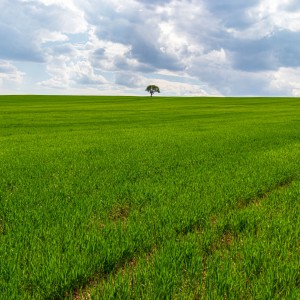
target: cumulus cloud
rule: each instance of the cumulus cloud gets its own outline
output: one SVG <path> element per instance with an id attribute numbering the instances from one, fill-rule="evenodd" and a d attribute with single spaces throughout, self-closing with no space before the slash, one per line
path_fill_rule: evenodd
<path id="1" fill-rule="evenodd" d="M 71 9 L 67 7 L 63 8 L 56 3 L 51 4 L 44 1 L 1 0 L 0 5 L 1 16 L 0 25 L 0 37 L 1 41 L 0 52 L 0 58 L 16 60 L 44 62 L 46 58 L 42 47 L 44 43 L 51 41 L 63 41 L 68 39 L 67 34 L 83 32 L 86 28 L 86 22 L 79 12 Z"/>
<path id="2" fill-rule="evenodd" d="M 145 78 L 136 74 L 132 73 L 124 72 L 117 72 L 115 75 L 115 82 L 116 84 L 132 88 L 136 87 L 143 88 L 147 85 L 147 82 Z"/>
<path id="3" fill-rule="evenodd" d="M 167 93 L 182 94 L 264 95 L 284 93 L 294 95 L 298 93 L 297 77 L 299 73 L 300 61 L 299 41 L 300 33 L 300 3 L 295 0 L 274 1 L 270 0 L 229 1 L 209 0 L 129 0 L 125 1 L 113 0 L 65 0 L 2 0 L 0 4 L 2 15 L 0 22 L 0 59 L 11 62 L 12 67 L 14 61 L 38 62 L 45 67 L 49 79 L 41 81 L 37 78 L 39 85 L 54 88 L 66 89 L 77 87 L 82 90 L 93 87 L 97 91 L 114 90 L 118 93 L 139 90 L 151 79 L 155 79 Z M 178 77 L 175 82 L 161 74 L 167 74 Z"/>
<path id="4" fill-rule="evenodd" d="M 155 13 L 152 9 L 147 9 L 134 1 L 128 1 L 127 5 L 122 5 L 115 1 L 100 1 L 102 5 L 96 6 L 91 2 L 86 8 L 88 21 L 96 28 L 96 34 L 99 40 L 109 41 L 115 44 L 122 44 L 130 47 L 130 52 L 128 52 L 128 57 L 133 60 L 137 60 L 139 63 L 149 65 L 153 68 L 164 68 L 176 70 L 180 69 L 180 62 L 173 54 L 162 52 L 158 41 L 160 32 L 158 24 L 160 23 L 160 16 L 159 12 Z"/>
<path id="5" fill-rule="evenodd" d="M 275 72 L 271 75 L 270 84 L 270 90 L 275 91 L 280 94 L 290 95 L 295 96 L 300 96 L 300 80 L 299 82 L 300 74 L 300 67 L 294 68 L 289 68 L 283 67 L 285 68 L 281 68 Z"/>
<path id="6" fill-rule="evenodd" d="M 14 83 L 16 84 L 21 83 L 25 74 L 17 69 L 17 67 L 6 61 L 0 60 L 0 84 L 3 84 L 7 82 L 10 83 Z"/>
<path id="7" fill-rule="evenodd" d="M 56 55 L 49 55 L 50 57 L 47 67 L 47 71 L 50 77 L 51 78 L 38 83 L 41 85 L 50 88 L 60 88 L 60 89 L 73 87 L 80 86 L 84 87 L 88 87 L 92 85 L 102 85 L 108 83 L 106 79 L 101 75 L 95 73 L 95 70 L 91 64 L 86 58 L 84 54 L 88 55 L 84 51 L 81 53 L 80 49 L 73 48 L 69 45 L 65 45 L 65 47 L 61 47 L 57 49 Z"/>
<path id="8" fill-rule="evenodd" d="M 218 91 L 211 89 L 204 85 L 189 83 L 177 81 L 172 81 L 161 79 L 156 79 L 151 81 L 154 84 L 160 87 L 161 92 L 165 95 L 186 96 L 209 96 L 207 95 L 219 96 L 221 95 Z"/>

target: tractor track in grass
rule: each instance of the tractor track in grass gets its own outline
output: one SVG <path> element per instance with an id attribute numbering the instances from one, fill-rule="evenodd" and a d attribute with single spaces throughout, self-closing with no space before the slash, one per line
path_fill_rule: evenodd
<path id="1" fill-rule="evenodd" d="M 202 280 L 201 291 L 205 293 L 205 287 L 207 275 L 207 264 L 208 258 L 216 253 L 216 251 L 222 251 L 220 252 L 228 251 L 233 243 L 239 240 L 239 236 L 240 232 L 236 232 L 230 229 L 224 228 L 223 229 L 222 233 L 214 240 L 210 246 L 206 251 L 206 254 L 203 259 L 203 263 Z M 227 214 L 236 212 L 240 212 L 249 208 L 250 207 L 254 207 L 258 209 L 262 202 L 268 199 L 272 193 L 283 191 L 289 188 L 298 178 L 293 177 L 289 177 L 277 183 L 274 187 L 267 190 L 261 193 L 259 193 L 254 197 L 247 200 L 240 200 L 234 208 L 229 211 L 231 212 L 226 212 Z M 212 231 L 217 231 L 218 223 L 218 219 L 216 216 L 212 216 L 210 224 L 211 224 L 210 229 Z"/>
<path id="2" fill-rule="evenodd" d="M 263 192 L 258 193 L 255 197 L 253 197 L 248 200 L 242 200 L 238 201 L 236 207 L 226 212 L 227 215 L 236 212 L 240 212 L 249 208 L 249 207 L 253 207 L 258 208 L 262 202 L 268 199 L 272 193 L 279 192 L 288 189 L 293 183 L 296 179 L 292 177 L 289 177 L 277 183 L 274 187 L 267 190 Z M 220 235 L 218 241 L 217 239 L 218 244 L 222 244 L 228 248 L 233 240 L 237 237 L 235 233 L 228 229 L 224 228 L 223 233 Z M 215 217 L 211 219 L 211 229 L 216 231 L 218 220 L 219 219 Z M 221 215 L 220 217 L 225 217 Z"/>
<path id="3" fill-rule="evenodd" d="M 268 198 L 272 193 L 281 191 L 286 189 L 289 188 L 296 179 L 293 177 L 289 177 L 280 181 L 273 187 L 257 194 L 256 196 L 249 199 L 245 199 L 238 201 L 236 209 L 241 210 L 248 207 L 252 205 L 257 206 L 259 206 L 261 202 Z"/>
<path id="4" fill-rule="evenodd" d="M 90 279 L 82 287 L 73 289 L 74 290 L 65 294 L 64 298 L 69 298 L 78 300 L 82 300 L 91 299 L 90 290 L 94 287 L 99 286 L 104 287 L 105 283 L 109 278 L 111 276 L 115 278 L 121 273 L 123 278 L 126 272 L 130 273 L 134 272 L 134 271 L 138 264 L 141 258 L 146 258 L 147 261 L 150 261 L 152 257 L 157 250 L 156 247 L 152 247 L 148 252 L 140 254 L 129 259 L 125 258 L 120 263 L 116 265 L 112 272 L 109 272 L 101 274 L 96 274 Z"/>
<path id="5" fill-rule="evenodd" d="M 100 274 L 95 273 L 95 275 L 88 279 L 84 285 L 79 288 L 74 288 L 73 291 L 65 293 L 65 298 L 79 299 L 83 300 L 87 299 L 91 299 L 90 290 L 94 287 L 99 286 L 103 287 L 110 276 L 116 277 L 121 273 L 123 277 L 126 272 L 133 273 L 142 258 L 146 257 L 147 261 L 150 261 L 152 257 L 161 247 L 155 244 L 148 252 L 136 252 L 129 258 L 124 257 L 120 262 L 116 262 L 115 266 L 111 272 Z M 202 285 L 201 290 L 205 293 L 205 285 L 207 274 L 206 270 L 208 257 L 213 255 L 217 251 L 228 251 L 232 243 L 238 239 L 238 233 L 227 229 L 224 229 L 211 244 L 203 258 Z M 273 193 L 284 190 L 290 187 L 297 178 L 289 177 L 281 181 L 271 188 L 259 193 L 255 196 L 248 199 L 238 200 L 236 206 L 229 211 L 225 214 L 239 212 L 247 209 L 252 206 L 257 207 Z M 190 233 L 195 233 L 202 236 L 204 230 L 214 232 L 218 231 L 218 220 L 223 217 L 224 212 L 218 216 L 212 216 L 207 228 L 200 226 L 192 225 L 187 228 L 183 228 L 181 232 L 177 232 L 176 237 L 184 237 Z M 122 220 L 123 222 L 127 219 L 129 210 L 127 206 L 115 209 L 111 215 L 112 220 L 115 221 Z M 198 223 L 202 223 L 200 220 Z"/>

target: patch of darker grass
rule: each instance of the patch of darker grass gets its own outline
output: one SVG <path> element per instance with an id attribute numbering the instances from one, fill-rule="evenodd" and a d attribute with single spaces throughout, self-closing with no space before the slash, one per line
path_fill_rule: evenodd
<path id="1" fill-rule="evenodd" d="M 271 193 L 278 191 L 280 191 L 286 189 L 291 186 L 291 185 L 294 181 L 294 177 L 289 177 L 282 180 L 277 183 L 272 187 L 264 191 L 260 191 L 253 197 L 244 199 L 240 199 L 237 203 L 237 207 L 239 210 L 242 209 L 249 207 L 250 205 L 259 206 L 261 202 L 269 197 Z"/>
<path id="2" fill-rule="evenodd" d="M 109 219 L 115 222 L 118 221 L 126 221 L 127 218 L 130 212 L 130 206 L 129 204 L 125 204 L 121 205 L 122 204 L 116 204 L 112 209 L 109 215 Z"/>
<path id="3" fill-rule="evenodd" d="M 156 247 L 152 247 L 147 251 L 143 253 L 135 253 L 131 255 L 126 256 L 109 271 L 107 271 L 101 274 L 95 274 L 91 278 L 86 280 L 85 284 L 80 287 L 75 288 L 68 293 L 65 293 L 65 298 L 78 299 L 84 300 L 87 299 L 91 299 L 91 291 L 95 288 L 99 289 L 100 293 L 104 291 L 105 286 L 106 282 L 112 278 L 112 282 L 117 280 L 117 276 L 121 274 L 123 279 L 127 273 L 130 276 L 132 276 L 138 265 L 141 259 L 145 259 L 148 264 L 152 262 L 153 256 L 156 251 L 157 251 Z"/>

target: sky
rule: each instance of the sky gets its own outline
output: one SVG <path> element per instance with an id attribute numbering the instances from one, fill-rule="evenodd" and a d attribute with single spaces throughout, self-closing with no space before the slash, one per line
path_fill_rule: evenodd
<path id="1" fill-rule="evenodd" d="M 159 86 L 162 96 L 300 96 L 300 0 L 120 0 L 0 0 L 0 94 L 69 94 L 92 95 L 145 95 L 146 85 L 153 84 Z"/>

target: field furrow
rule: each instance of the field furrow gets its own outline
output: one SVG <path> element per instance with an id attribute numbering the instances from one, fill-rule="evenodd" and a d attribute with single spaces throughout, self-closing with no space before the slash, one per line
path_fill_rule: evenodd
<path id="1" fill-rule="evenodd" d="M 300 117 L 299 99 L 294 98 L 156 98 L 152 100 L 142 97 L 82 97 L 2 96 L 0 100 L 0 239 L 0 294 L 3 299 L 58 299 L 62 298 L 123 299 L 299 299 L 299 236 L 300 123 L 296 120 Z"/>

